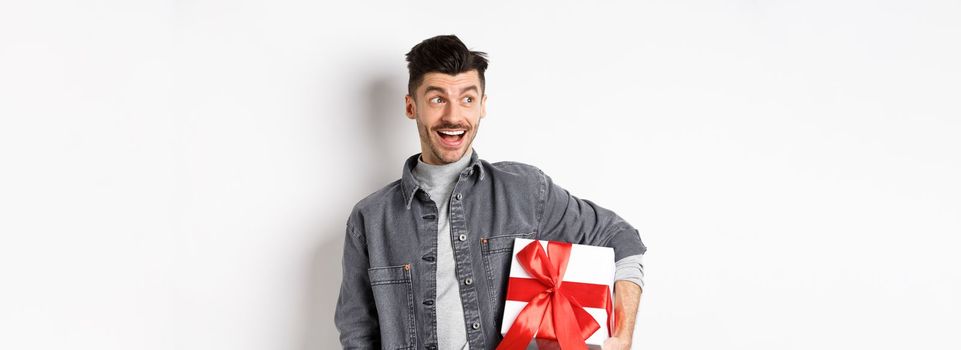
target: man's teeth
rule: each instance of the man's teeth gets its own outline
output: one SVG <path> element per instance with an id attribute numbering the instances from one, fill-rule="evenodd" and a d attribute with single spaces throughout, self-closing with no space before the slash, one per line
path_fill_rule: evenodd
<path id="1" fill-rule="evenodd" d="M 438 131 L 446 135 L 450 135 L 454 136 L 463 134 L 466 131 L 460 130 L 458 131 Z"/>

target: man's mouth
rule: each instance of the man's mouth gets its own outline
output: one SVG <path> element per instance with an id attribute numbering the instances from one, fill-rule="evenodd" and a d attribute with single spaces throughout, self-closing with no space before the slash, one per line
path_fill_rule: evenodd
<path id="1" fill-rule="evenodd" d="M 466 130 L 460 129 L 451 129 L 447 130 L 438 130 L 436 131 L 443 145 L 452 148 L 456 148 L 460 146 L 466 134 Z"/>

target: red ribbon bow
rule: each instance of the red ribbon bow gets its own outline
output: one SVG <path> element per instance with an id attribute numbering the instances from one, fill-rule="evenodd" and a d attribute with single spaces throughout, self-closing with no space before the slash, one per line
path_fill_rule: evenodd
<path id="1" fill-rule="evenodd" d="M 517 261 L 533 279 L 510 277 L 506 299 L 528 302 L 517 317 L 497 349 L 502 350 L 525 349 L 536 334 L 537 338 L 557 340 L 562 350 L 587 349 L 586 340 L 601 327 L 583 307 L 606 308 L 608 317 L 608 333 L 613 325 L 612 305 L 609 286 L 603 285 L 563 281 L 571 251 L 571 243 L 548 241 L 548 248 L 546 253 L 539 242 L 535 240 L 523 248 L 517 255 Z"/>

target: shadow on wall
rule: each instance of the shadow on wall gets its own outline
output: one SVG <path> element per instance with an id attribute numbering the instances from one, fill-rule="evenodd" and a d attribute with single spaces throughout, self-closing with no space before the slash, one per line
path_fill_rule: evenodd
<path id="1" fill-rule="evenodd" d="M 355 179 L 361 183 L 343 187 L 359 188 L 355 193 L 348 193 L 330 203 L 330 207 L 345 209 L 332 213 L 324 213 L 319 226 L 319 231 L 311 232 L 314 236 L 323 238 L 317 243 L 309 270 L 306 308 L 305 349 L 340 349 L 339 334 L 334 323 L 334 315 L 342 277 L 343 242 L 347 217 L 340 213 L 348 213 L 355 203 L 368 194 L 399 178 L 402 163 L 410 154 L 403 154 L 408 148 L 401 144 L 404 139 L 398 135 L 402 128 L 409 128 L 405 121 L 411 122 L 403 116 L 403 91 L 399 95 L 396 86 L 398 80 L 396 74 L 373 75 L 364 86 L 363 100 L 358 105 L 367 106 L 364 118 L 356 118 L 360 144 L 342 146 L 356 153 L 351 158 L 359 160 L 346 166 L 363 168 L 364 177 Z"/>

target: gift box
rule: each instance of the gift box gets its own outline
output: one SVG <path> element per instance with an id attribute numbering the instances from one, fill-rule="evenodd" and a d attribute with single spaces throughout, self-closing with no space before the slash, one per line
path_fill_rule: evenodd
<path id="1" fill-rule="evenodd" d="M 615 269 L 613 248 L 517 238 L 514 243 L 513 258 L 510 271 L 501 332 L 504 337 L 497 350 L 560 348 L 565 349 L 600 349 L 603 343 L 609 336 L 614 323 L 612 312 L 612 295 Z"/>

